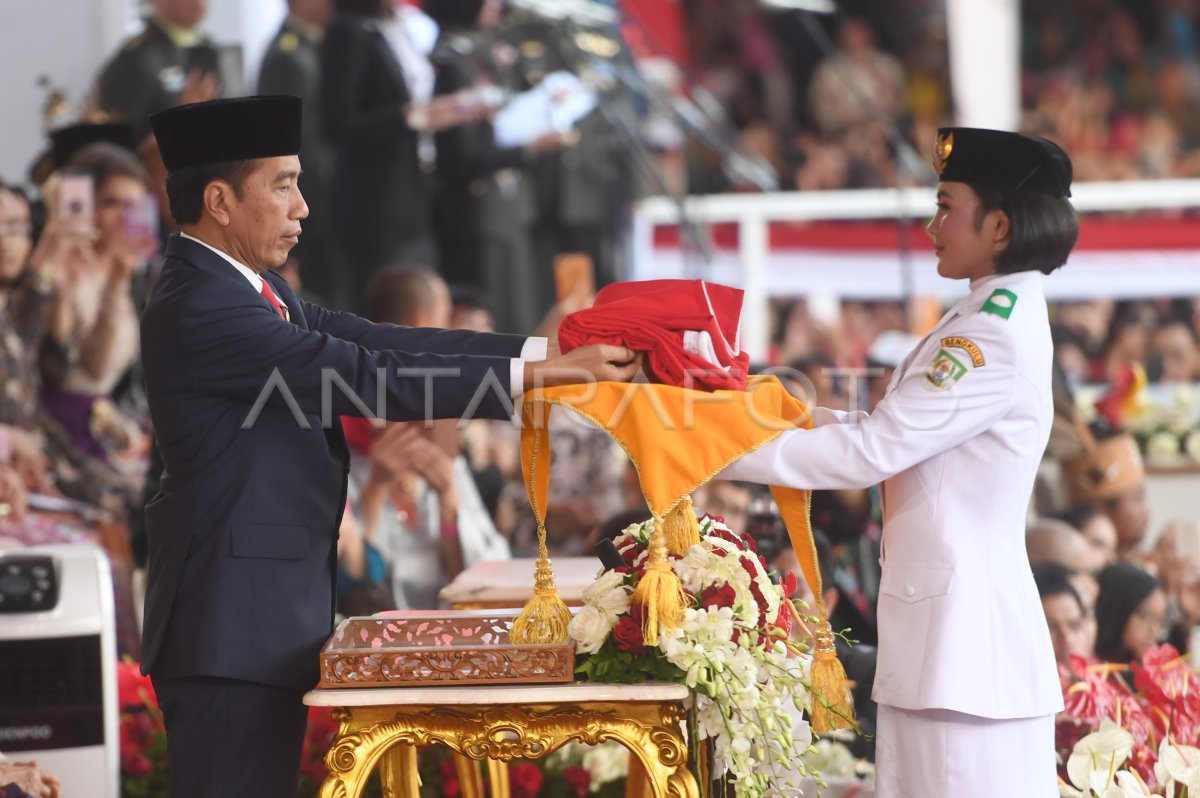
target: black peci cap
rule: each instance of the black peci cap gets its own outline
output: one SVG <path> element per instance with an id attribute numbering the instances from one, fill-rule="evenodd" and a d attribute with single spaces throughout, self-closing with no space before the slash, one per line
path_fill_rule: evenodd
<path id="1" fill-rule="evenodd" d="M 168 172 L 210 164 L 299 154 L 301 138 L 301 99 L 293 96 L 261 96 L 216 100 L 174 107 L 151 115 L 150 120 L 159 149 Z"/>
<path id="2" fill-rule="evenodd" d="M 1025 134 L 985 129 L 953 127 L 939 129 L 934 151 L 933 165 L 941 181 L 1015 188 L 1059 198 L 1069 197 L 1073 171 L 1070 159 L 1062 148 L 1047 139 Z"/>

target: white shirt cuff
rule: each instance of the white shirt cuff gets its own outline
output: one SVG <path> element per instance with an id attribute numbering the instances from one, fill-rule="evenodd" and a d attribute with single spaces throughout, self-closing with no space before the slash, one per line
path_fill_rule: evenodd
<path id="1" fill-rule="evenodd" d="M 524 361 L 541 361 L 547 359 L 548 347 L 548 339 L 543 337 L 530 337 L 525 340 L 520 356 Z"/>
<path id="2" fill-rule="evenodd" d="M 510 390 L 511 398 L 515 400 L 521 397 L 524 392 L 524 374 L 526 359 L 522 358 L 515 358 L 510 361 Z"/>

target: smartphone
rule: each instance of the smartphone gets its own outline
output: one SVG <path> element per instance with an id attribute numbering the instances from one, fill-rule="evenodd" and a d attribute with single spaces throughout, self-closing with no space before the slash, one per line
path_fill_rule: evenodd
<path id="1" fill-rule="evenodd" d="M 147 194 L 142 201 L 135 205 L 126 207 L 123 214 L 123 227 L 126 237 L 133 239 L 148 237 L 157 237 L 159 216 L 158 215 L 157 203 L 153 195 Z"/>
<path id="2" fill-rule="evenodd" d="M 219 75 L 219 55 L 217 49 L 209 45 L 196 45 L 186 49 L 184 53 L 184 64 L 185 74 L 197 69 L 204 73 L 209 74 Z"/>
<path id="3" fill-rule="evenodd" d="M 554 264 L 554 273 L 557 299 L 561 301 L 570 296 L 589 297 L 595 294 L 594 266 L 590 256 L 583 253 L 563 253 L 555 257 Z"/>
<path id="4" fill-rule="evenodd" d="M 58 187 L 57 215 L 62 220 L 84 219 L 92 220 L 94 216 L 94 185 L 92 175 L 66 172 L 62 175 Z"/>

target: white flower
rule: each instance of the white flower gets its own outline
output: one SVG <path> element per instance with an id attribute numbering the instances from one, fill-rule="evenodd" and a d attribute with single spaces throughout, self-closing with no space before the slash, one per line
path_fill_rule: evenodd
<path id="1" fill-rule="evenodd" d="M 624 583 L 624 575 L 613 571 L 606 571 L 584 591 L 583 598 L 586 604 L 596 608 L 615 626 L 618 616 L 628 611 L 631 603 L 631 591 Z"/>
<path id="2" fill-rule="evenodd" d="M 1067 770 L 1071 783 L 1080 790 L 1089 789 L 1091 771 L 1102 771 L 1106 780 L 1109 773 L 1121 766 L 1131 753 L 1133 742 L 1132 735 L 1109 719 L 1104 719 L 1099 730 L 1088 735 L 1077 742 L 1067 762 Z"/>
<path id="3" fill-rule="evenodd" d="M 589 790 L 594 793 L 605 783 L 622 779 L 628 776 L 630 750 L 619 743 L 607 742 L 596 746 L 589 746 L 587 751 L 582 758 L 582 765 L 591 775 Z"/>
<path id="4" fill-rule="evenodd" d="M 599 610 L 591 606 L 584 606 L 573 618 L 568 627 L 568 632 L 571 638 L 575 640 L 577 653 L 588 654 L 596 652 L 604 644 L 616 622 L 615 619 L 611 621 Z"/>
<path id="5" fill-rule="evenodd" d="M 1169 459 L 1178 455 L 1180 450 L 1178 438 L 1176 434 L 1166 431 L 1161 431 L 1151 435 L 1146 444 L 1146 455 L 1148 459 Z"/>
<path id="6" fill-rule="evenodd" d="M 1155 774 L 1159 782 L 1167 785 L 1167 795 L 1175 795 L 1175 783 L 1183 784 L 1187 790 L 1187 795 L 1194 796 L 1200 793 L 1200 749 L 1171 743 L 1167 737 L 1160 744 L 1158 760 L 1155 765 Z"/>

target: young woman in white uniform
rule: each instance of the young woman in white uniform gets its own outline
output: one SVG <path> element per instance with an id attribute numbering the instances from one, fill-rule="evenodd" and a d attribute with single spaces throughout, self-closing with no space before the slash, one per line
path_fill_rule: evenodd
<path id="1" fill-rule="evenodd" d="M 876 792 L 879 798 L 1057 797 L 1053 718 L 1063 705 L 1051 642 L 1024 548 L 1025 516 L 1037 468 L 1046 447 L 1053 414 L 1051 395 L 1052 347 L 1043 288 L 1044 277 L 1065 262 L 1079 231 L 1069 199 L 1072 168 L 1066 153 L 1045 139 L 999 131 L 948 127 L 939 131 L 934 162 L 940 176 L 937 211 L 928 226 L 943 277 L 970 281 L 970 294 L 955 305 L 896 370 L 885 397 L 871 414 L 814 410 L 814 429 L 788 432 L 728 468 L 720 477 L 810 489 L 850 489 L 882 483 L 884 514 L 882 573 L 878 610 L 879 646 L 873 697 L 878 703 Z"/>

